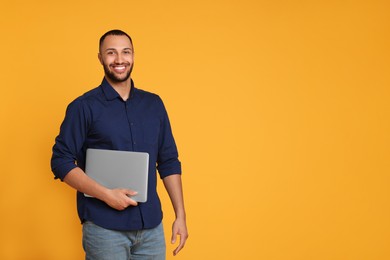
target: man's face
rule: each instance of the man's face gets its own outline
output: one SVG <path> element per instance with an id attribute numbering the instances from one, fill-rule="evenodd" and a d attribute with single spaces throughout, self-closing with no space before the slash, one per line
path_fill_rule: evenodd
<path id="1" fill-rule="evenodd" d="M 101 46 L 100 51 L 98 56 L 100 61 L 103 66 L 106 77 L 114 83 L 124 82 L 128 80 L 132 71 L 134 62 L 133 47 L 129 39 L 125 36 L 108 35 L 104 40 Z"/>

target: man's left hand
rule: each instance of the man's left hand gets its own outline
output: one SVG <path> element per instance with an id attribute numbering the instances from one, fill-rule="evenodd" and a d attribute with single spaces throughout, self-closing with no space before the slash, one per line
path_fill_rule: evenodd
<path id="1" fill-rule="evenodd" d="M 174 256 L 178 254 L 179 252 L 184 246 L 188 237 L 188 233 L 185 219 L 176 219 L 173 224 L 172 229 L 172 234 L 171 243 L 175 245 L 177 236 L 180 236 L 180 241 L 178 246 L 173 252 L 173 254 Z"/>

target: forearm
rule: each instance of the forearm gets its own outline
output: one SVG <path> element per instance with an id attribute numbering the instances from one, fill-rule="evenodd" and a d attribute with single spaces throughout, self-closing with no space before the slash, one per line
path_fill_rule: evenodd
<path id="1" fill-rule="evenodd" d="M 81 168 L 77 167 L 73 169 L 65 176 L 64 181 L 67 184 L 80 192 L 85 193 L 91 196 L 99 199 L 104 201 L 104 199 L 108 191 L 108 189 L 99 184 L 85 174 L 85 173 Z"/>
<path id="2" fill-rule="evenodd" d="M 86 175 L 82 169 L 77 167 L 73 169 L 65 176 L 64 181 L 67 184 L 80 192 L 85 193 L 102 201 L 103 201 L 111 207 L 118 210 L 123 210 L 130 206 L 136 206 L 137 202 L 128 197 L 136 194 L 136 192 L 130 190 L 124 189 L 109 189 L 99 184 L 95 181 Z"/>
<path id="3" fill-rule="evenodd" d="M 170 175 L 164 178 L 163 181 L 165 187 L 168 193 L 177 218 L 181 218 L 185 220 L 186 216 L 184 204 L 183 193 L 181 175 L 179 174 L 173 174 L 175 175 Z"/>

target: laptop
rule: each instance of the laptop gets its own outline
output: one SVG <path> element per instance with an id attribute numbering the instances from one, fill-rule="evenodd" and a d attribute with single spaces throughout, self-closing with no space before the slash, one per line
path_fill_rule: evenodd
<path id="1" fill-rule="evenodd" d="M 147 196 L 148 174 L 149 158 L 149 154 L 141 152 L 120 151 L 112 150 L 94 149 L 88 148 L 86 154 L 86 166 L 85 170 L 86 174 L 100 184 L 110 189 L 119 188 L 131 189 L 137 192 L 137 195 L 130 197 L 137 202 L 147 202 Z M 84 194 L 87 198 L 92 196 Z"/>

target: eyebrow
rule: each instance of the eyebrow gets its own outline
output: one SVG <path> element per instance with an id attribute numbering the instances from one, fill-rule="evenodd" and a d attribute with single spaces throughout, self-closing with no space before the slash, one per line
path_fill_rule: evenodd
<path id="1" fill-rule="evenodd" d="M 117 49 L 113 48 L 108 48 L 104 51 L 106 52 L 107 51 L 117 51 Z M 127 47 L 122 50 L 129 50 L 133 51 L 133 49 L 129 47 Z"/>

